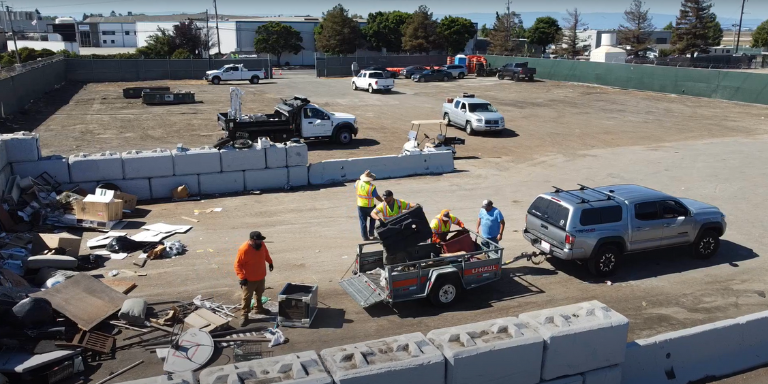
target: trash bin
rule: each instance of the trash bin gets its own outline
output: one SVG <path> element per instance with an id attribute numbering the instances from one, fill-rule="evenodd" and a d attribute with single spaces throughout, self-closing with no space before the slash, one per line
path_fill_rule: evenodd
<path id="1" fill-rule="evenodd" d="M 308 285 L 291 283 L 287 283 L 278 295 L 278 323 L 282 326 L 291 327 L 308 328 L 317 313 L 318 289 L 318 285 Z"/>

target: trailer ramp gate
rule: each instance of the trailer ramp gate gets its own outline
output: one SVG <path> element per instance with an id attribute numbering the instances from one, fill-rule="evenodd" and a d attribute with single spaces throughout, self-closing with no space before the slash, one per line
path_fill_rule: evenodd
<path id="1" fill-rule="evenodd" d="M 372 287 L 370 282 L 364 274 L 360 273 L 349 278 L 340 281 L 339 284 L 362 308 L 366 308 L 372 306 L 385 300 L 385 294 L 379 289 Z"/>

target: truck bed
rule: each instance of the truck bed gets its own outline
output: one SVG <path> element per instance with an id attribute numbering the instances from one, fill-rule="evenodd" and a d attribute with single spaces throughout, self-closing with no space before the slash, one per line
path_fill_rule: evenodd
<path id="1" fill-rule="evenodd" d="M 275 142 L 281 142 L 289 140 L 296 136 L 295 131 L 292 129 L 290 121 L 281 113 L 266 114 L 267 120 L 259 121 L 248 121 L 242 122 L 235 119 L 229 119 L 227 112 L 217 113 L 217 120 L 220 127 L 227 135 L 231 139 L 239 138 L 245 136 L 253 140 L 259 137 L 268 137 Z"/>

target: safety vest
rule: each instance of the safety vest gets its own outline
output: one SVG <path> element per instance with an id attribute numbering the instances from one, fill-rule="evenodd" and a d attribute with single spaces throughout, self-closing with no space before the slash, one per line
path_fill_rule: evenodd
<path id="1" fill-rule="evenodd" d="M 441 215 L 436 216 L 431 222 L 431 226 L 433 234 L 437 234 L 445 232 L 449 232 L 452 224 L 458 224 L 458 218 L 451 214 L 449 222 L 444 222 Z"/>
<path id="2" fill-rule="evenodd" d="M 357 200 L 357 205 L 360 207 L 366 207 L 370 208 L 375 206 L 374 200 L 373 193 L 376 187 L 370 182 L 365 182 L 358 180 L 355 185 L 356 186 Z"/>
<path id="3" fill-rule="evenodd" d="M 382 217 L 385 222 L 391 219 L 399 214 L 403 211 L 405 211 L 411 208 L 410 203 L 401 200 L 395 199 L 392 211 L 389 207 L 386 202 L 381 203 L 375 208 L 379 212 L 379 216 Z"/>

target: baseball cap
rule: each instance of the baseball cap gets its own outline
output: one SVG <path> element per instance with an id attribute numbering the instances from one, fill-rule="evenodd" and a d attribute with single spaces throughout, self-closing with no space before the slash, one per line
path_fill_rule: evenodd
<path id="1" fill-rule="evenodd" d="M 482 204 L 483 209 L 484 208 L 488 207 L 493 206 L 493 202 L 490 200 L 484 200 Z"/>
<path id="2" fill-rule="evenodd" d="M 450 211 L 448 210 L 443 210 L 442 213 L 442 217 L 446 219 L 450 219 Z"/>
<path id="3" fill-rule="evenodd" d="M 385 190 L 383 194 L 384 197 L 393 197 L 393 192 L 390 190 Z"/>
<path id="4" fill-rule="evenodd" d="M 263 236 L 260 231 L 252 231 L 250 234 L 249 238 L 252 240 L 264 240 L 267 238 Z"/>

